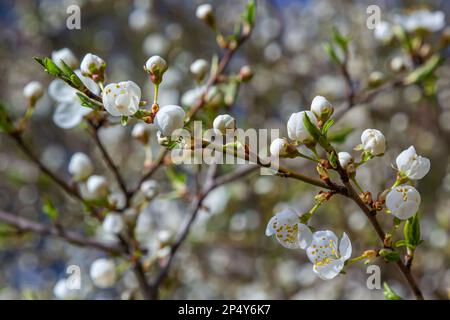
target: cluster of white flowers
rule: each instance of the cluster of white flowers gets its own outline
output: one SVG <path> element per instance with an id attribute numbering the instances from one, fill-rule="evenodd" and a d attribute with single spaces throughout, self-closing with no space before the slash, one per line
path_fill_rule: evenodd
<path id="1" fill-rule="evenodd" d="M 277 213 L 272 217 L 267 226 L 266 235 L 270 236 L 274 235 L 280 244 L 289 249 L 305 249 L 309 259 L 313 264 L 313 270 L 320 278 L 328 280 L 336 277 L 342 270 L 346 261 L 351 257 L 352 249 L 350 240 L 345 233 L 339 243 L 335 234 L 330 230 L 312 232 L 308 226 L 300 222 L 301 217 L 293 209 L 287 209 Z"/>

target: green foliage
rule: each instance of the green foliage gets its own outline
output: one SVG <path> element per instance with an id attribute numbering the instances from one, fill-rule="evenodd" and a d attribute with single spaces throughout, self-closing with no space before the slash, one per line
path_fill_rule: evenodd
<path id="1" fill-rule="evenodd" d="M 1 101 L 0 104 L 0 131 L 8 132 L 12 132 L 14 129 L 14 127 L 13 122 L 12 122 L 6 109 L 6 107 Z"/>
<path id="2" fill-rule="evenodd" d="M 379 253 L 386 261 L 390 262 L 394 262 L 399 260 L 400 258 L 400 256 L 398 252 L 390 249 L 381 249 Z"/>
<path id="3" fill-rule="evenodd" d="M 328 141 L 326 137 L 322 134 L 316 125 L 312 123 L 307 114 L 308 113 L 304 113 L 303 123 L 306 128 L 315 141 L 324 148 L 327 152 L 331 152 L 331 146 Z"/>
<path id="4" fill-rule="evenodd" d="M 415 249 L 420 243 L 422 243 L 420 231 L 420 220 L 418 214 L 416 213 L 415 215 L 406 221 L 403 232 L 406 243 L 405 245 L 411 248 L 411 249 Z"/>
<path id="5" fill-rule="evenodd" d="M 434 74 L 435 70 L 441 65 L 444 59 L 439 55 L 435 54 L 437 55 L 432 56 L 425 64 L 419 67 L 413 71 L 405 78 L 404 83 L 406 85 L 408 85 L 424 81 Z"/>
<path id="6" fill-rule="evenodd" d="M 329 142 L 340 143 L 344 143 L 347 138 L 354 130 L 354 128 L 352 127 L 345 127 L 332 132 L 328 135 L 328 140 Z"/>
<path id="7" fill-rule="evenodd" d="M 55 207 L 52 202 L 49 198 L 44 198 L 43 201 L 44 202 L 43 205 L 42 210 L 53 222 L 56 221 L 59 215 L 59 213 L 57 209 Z"/>
<path id="8" fill-rule="evenodd" d="M 76 92 L 77 95 L 81 101 L 81 105 L 88 108 L 95 110 L 102 110 L 102 105 L 96 101 L 93 100 L 88 97 L 84 94 L 80 92 Z"/>
<path id="9" fill-rule="evenodd" d="M 383 286 L 384 288 L 384 296 L 386 300 L 402 300 L 402 298 L 394 291 L 393 290 L 387 283 L 388 282 L 384 282 Z"/>
<path id="10" fill-rule="evenodd" d="M 242 14 L 241 18 L 244 23 L 244 24 L 248 24 L 249 26 L 253 26 L 256 16 L 256 2 L 253 0 L 252 0 L 247 3 L 243 13 Z"/>

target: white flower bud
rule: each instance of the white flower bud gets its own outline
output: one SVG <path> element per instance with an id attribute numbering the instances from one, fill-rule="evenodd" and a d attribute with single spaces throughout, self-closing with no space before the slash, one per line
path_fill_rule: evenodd
<path id="1" fill-rule="evenodd" d="M 104 73 L 106 66 L 106 64 L 104 60 L 97 56 L 90 53 L 87 53 L 82 60 L 80 68 L 83 75 L 87 77 L 90 77 L 94 79 L 94 81 L 102 81 L 104 77 Z"/>
<path id="2" fill-rule="evenodd" d="M 161 108 L 157 113 L 154 120 L 154 123 L 158 128 L 162 135 L 167 137 L 171 135 L 175 130 L 183 128 L 184 124 L 185 111 L 179 106 L 175 105 L 168 105 Z"/>
<path id="3" fill-rule="evenodd" d="M 429 172 L 430 168 L 430 160 L 417 154 L 414 146 L 410 146 L 409 148 L 403 151 L 397 156 L 396 161 L 397 167 L 401 174 L 412 180 L 417 180 L 421 179 Z"/>
<path id="4" fill-rule="evenodd" d="M 124 229 L 125 228 L 125 224 L 121 214 L 120 214 L 116 212 L 111 212 L 109 213 L 108 213 L 103 222 L 102 225 L 103 230 L 107 233 L 113 234 L 117 234 L 121 233 Z"/>
<path id="5" fill-rule="evenodd" d="M 115 284 L 116 280 L 116 268 L 114 262 L 109 259 L 102 258 L 95 260 L 92 264 L 90 268 L 90 275 L 92 282 L 93 280 L 94 285 L 100 288 L 110 288 Z"/>
<path id="6" fill-rule="evenodd" d="M 59 50 L 53 51 L 51 57 L 53 61 L 58 67 L 62 68 L 62 65 L 61 60 L 63 60 L 65 64 L 72 68 L 72 69 L 76 69 L 78 66 L 78 60 L 70 49 L 66 48 L 64 48 Z"/>
<path id="7" fill-rule="evenodd" d="M 196 78 L 199 81 L 203 80 L 205 76 L 208 72 L 209 70 L 209 66 L 208 62 L 204 59 L 196 59 L 190 66 L 190 71 Z"/>
<path id="8" fill-rule="evenodd" d="M 386 198 L 386 207 L 390 210 L 392 214 L 398 218 L 403 220 L 408 219 L 417 213 L 420 205 L 421 199 L 419 192 L 413 187 L 408 185 L 400 185 L 391 190 L 388 194 Z"/>
<path id="9" fill-rule="evenodd" d="M 63 278 L 58 281 L 55 285 L 53 289 L 53 293 L 57 299 L 64 300 L 72 300 L 77 298 L 78 296 L 78 292 L 81 290 L 73 289 L 69 288 L 67 279 Z"/>
<path id="10" fill-rule="evenodd" d="M 214 120 L 213 123 L 214 132 L 218 135 L 226 135 L 236 130 L 236 120 L 231 116 L 227 114 L 217 116 Z"/>
<path id="11" fill-rule="evenodd" d="M 102 94 L 102 98 L 103 104 L 105 108 L 111 115 L 116 116 L 130 116 L 137 112 L 139 108 L 139 104 L 141 97 L 141 89 L 132 81 L 125 81 L 117 83 L 112 83 L 106 86 Z"/>
<path id="12" fill-rule="evenodd" d="M 331 116 L 334 111 L 333 107 L 330 103 L 325 97 L 321 96 L 316 96 L 313 100 L 311 104 L 311 110 L 317 118 L 325 122 Z"/>
<path id="13" fill-rule="evenodd" d="M 203 4 L 199 6 L 198 6 L 196 10 L 196 17 L 201 20 L 209 24 L 214 20 L 213 12 L 213 8 L 212 5 L 208 4 Z"/>
<path id="14" fill-rule="evenodd" d="M 286 138 L 278 138 L 274 140 L 273 140 L 270 146 L 270 152 L 272 156 L 277 157 L 283 157 L 283 156 L 287 155 L 287 151 L 289 144 Z"/>
<path id="15" fill-rule="evenodd" d="M 68 168 L 69 173 L 70 173 L 75 181 L 81 181 L 86 179 L 92 174 L 93 170 L 94 170 L 93 165 L 90 159 L 86 154 L 79 152 L 77 152 L 71 157 Z"/>
<path id="16" fill-rule="evenodd" d="M 385 43 L 389 42 L 393 38 L 394 34 L 392 27 L 390 23 L 386 21 L 381 21 L 379 22 L 378 22 L 374 30 L 374 35 L 376 39 L 380 41 Z"/>
<path id="17" fill-rule="evenodd" d="M 352 163 L 353 163 L 354 160 L 352 156 L 347 152 L 339 152 L 338 155 L 338 159 L 340 164 L 342 168 L 347 169 L 348 165 Z"/>
<path id="18" fill-rule="evenodd" d="M 36 101 L 43 96 L 44 92 L 44 89 L 41 83 L 37 81 L 31 81 L 25 86 L 23 90 L 23 94 L 26 98 L 34 103 Z"/>
<path id="19" fill-rule="evenodd" d="M 87 192 L 90 197 L 90 198 L 95 199 L 103 198 L 107 196 L 108 190 L 108 183 L 105 177 L 97 175 L 93 175 L 88 178 L 86 185 Z"/>
<path id="20" fill-rule="evenodd" d="M 385 139 L 384 135 L 378 130 L 374 129 L 367 129 L 362 133 L 361 137 L 362 145 L 364 150 L 368 152 L 372 155 L 375 156 L 382 155 L 385 151 L 386 146 Z"/>
<path id="21" fill-rule="evenodd" d="M 144 67 L 145 71 L 149 73 L 151 77 L 151 81 L 156 84 L 157 84 L 161 83 L 163 75 L 166 71 L 168 68 L 168 66 L 165 60 L 159 56 L 155 55 L 155 56 L 150 57 L 147 61 Z"/>
<path id="22" fill-rule="evenodd" d="M 399 72 L 404 70 L 407 68 L 407 64 L 404 57 L 399 56 L 395 56 L 397 57 L 392 58 L 390 62 L 390 68 L 395 72 Z"/>
<path id="23" fill-rule="evenodd" d="M 148 199 L 151 199 L 157 195 L 159 191 L 159 186 L 157 181 L 153 180 L 147 180 L 142 183 L 140 189 L 141 193 Z"/>
<path id="24" fill-rule="evenodd" d="M 144 123 L 140 122 L 136 124 L 135 124 L 133 128 L 131 133 L 132 137 L 140 141 L 145 144 L 147 144 L 150 136 L 150 126 Z"/>
<path id="25" fill-rule="evenodd" d="M 307 129 L 304 125 L 303 119 L 305 114 L 307 114 L 312 123 L 317 125 L 317 120 L 314 114 L 310 111 L 300 111 L 302 112 L 295 113 L 291 115 L 287 123 L 287 129 L 289 138 L 294 141 L 305 143 L 310 141 L 313 139 L 310 135 Z"/>

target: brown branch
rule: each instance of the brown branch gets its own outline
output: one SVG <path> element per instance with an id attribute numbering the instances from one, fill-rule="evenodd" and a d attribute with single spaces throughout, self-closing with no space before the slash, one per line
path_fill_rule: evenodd
<path id="1" fill-rule="evenodd" d="M 105 243 L 89 237 L 87 237 L 74 231 L 64 229 L 59 226 L 46 226 L 40 223 L 34 222 L 28 219 L 6 212 L 0 210 L 0 221 L 16 228 L 21 231 L 29 232 L 33 232 L 44 235 L 50 235 L 62 239 L 79 246 L 88 247 L 98 249 L 114 255 L 120 255 L 125 253 L 124 247 L 113 244 Z"/>

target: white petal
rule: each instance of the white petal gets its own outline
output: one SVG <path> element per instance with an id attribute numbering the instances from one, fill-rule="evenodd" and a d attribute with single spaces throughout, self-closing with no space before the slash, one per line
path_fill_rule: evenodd
<path id="1" fill-rule="evenodd" d="M 298 225 L 298 238 L 299 246 L 301 249 L 305 249 L 309 247 L 312 241 L 313 235 L 311 231 L 307 225 L 300 223 Z"/>
<path id="2" fill-rule="evenodd" d="M 344 262 L 342 259 L 338 259 L 333 261 L 326 265 L 320 266 L 318 266 L 314 265 L 313 269 L 316 274 L 322 279 L 324 280 L 328 280 L 332 279 L 338 275 L 343 268 L 344 266 Z"/>
<path id="3" fill-rule="evenodd" d="M 90 91 L 97 95 L 100 93 L 100 89 L 96 82 L 90 78 L 82 75 L 80 70 L 75 70 L 75 72 L 83 83 L 89 90 Z"/>
<path id="4" fill-rule="evenodd" d="M 351 256 L 352 252 L 352 247 L 351 242 L 347 234 L 344 232 L 339 245 L 339 252 L 341 256 L 344 261 L 348 260 Z"/>
<path id="5" fill-rule="evenodd" d="M 275 232 L 274 225 L 273 225 L 276 220 L 277 220 L 276 216 L 273 216 L 269 221 L 266 228 L 265 235 L 268 236 L 272 236 Z"/>
<path id="6" fill-rule="evenodd" d="M 48 92 L 51 98 L 58 102 L 65 102 L 74 101 L 76 92 L 77 91 L 68 85 L 63 81 L 59 79 L 56 79 L 51 82 L 48 88 Z"/>
<path id="7" fill-rule="evenodd" d="M 61 128 L 65 129 L 69 129 L 74 127 L 78 125 L 83 119 L 84 115 L 88 114 L 91 110 L 76 103 L 60 103 L 57 107 L 53 115 L 53 120 L 56 125 Z"/>

